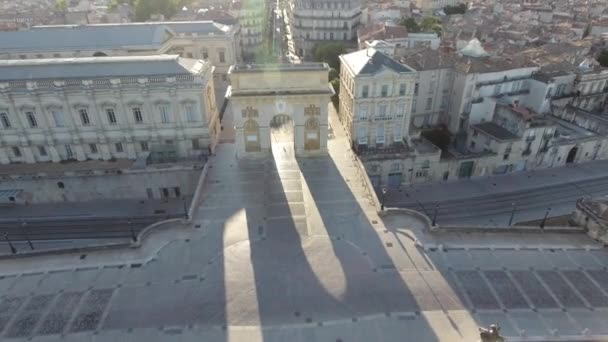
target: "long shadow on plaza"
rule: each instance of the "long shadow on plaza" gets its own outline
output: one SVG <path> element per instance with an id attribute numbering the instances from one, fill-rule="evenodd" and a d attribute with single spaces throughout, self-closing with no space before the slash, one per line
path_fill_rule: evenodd
<path id="1" fill-rule="evenodd" d="M 285 217 L 274 220 L 266 220 L 265 239 L 251 244 L 251 257 L 255 281 L 259 316 L 261 325 L 270 325 L 290 323 L 308 323 L 319 326 L 331 320 L 351 320 L 355 322 L 365 316 L 380 314 L 388 316 L 403 312 L 411 312 L 413 316 L 421 311 L 413 294 L 401 278 L 373 227 L 364 217 L 362 210 L 348 186 L 341 176 L 331 156 L 298 160 L 294 172 L 302 171 L 302 186 L 308 185 L 313 200 L 305 213 L 307 223 L 290 218 L 292 214 L 301 215 L 301 208 L 285 206 Z M 415 325 L 419 340 L 430 341 L 438 340 L 432 329 L 420 315 Z M 284 182 L 274 181 L 269 185 L 278 187 L 273 190 L 275 202 L 287 203 L 290 190 L 283 188 Z M 284 171 L 272 160 L 266 172 L 278 174 Z M 358 245 L 349 239 L 344 239 L 344 235 L 355 236 L 357 241 L 364 241 L 364 246 Z M 380 340 L 388 338 L 376 330 L 372 339 Z M 314 236 L 314 232 L 323 229 L 320 225 L 325 227 L 328 237 L 323 234 Z M 314 202 L 321 207 L 316 208 L 320 215 L 315 215 Z M 344 333 L 348 334 L 348 326 L 342 326 Z M 312 231 L 310 238 L 302 237 Z M 263 336 L 270 338 L 266 329 Z M 336 339 L 342 338 L 337 332 Z M 256 231 L 251 226 L 249 232 Z M 380 260 L 382 265 L 376 263 Z"/>

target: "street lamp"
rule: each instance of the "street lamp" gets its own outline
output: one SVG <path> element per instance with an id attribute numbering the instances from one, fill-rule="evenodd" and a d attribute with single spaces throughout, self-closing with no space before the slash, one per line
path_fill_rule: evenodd
<path id="1" fill-rule="evenodd" d="M 432 226 L 435 226 L 436 224 L 436 220 L 438 212 L 439 206 L 438 202 L 435 206 L 435 209 L 432 222 Z"/>
<path id="2" fill-rule="evenodd" d="M 26 238 L 26 239 L 31 250 L 34 250 L 34 248 L 29 236 L 29 234 L 27 228 L 27 223 L 26 221 L 22 221 L 22 225 L 21 225 L 24 231 Z"/>
<path id="3" fill-rule="evenodd" d="M 381 193 L 382 193 L 381 200 L 381 210 L 384 211 L 385 207 L 385 198 L 387 191 L 387 189 L 386 188 L 382 188 Z"/>
<path id="4" fill-rule="evenodd" d="M 511 226 L 513 221 L 516 210 L 516 204 L 514 201 L 512 204 L 512 208 L 511 215 L 510 217 L 508 226 Z"/>
<path id="5" fill-rule="evenodd" d="M 544 229 L 546 222 L 546 221 L 551 210 L 551 208 L 549 207 L 546 212 L 544 217 L 540 225 L 540 228 L 543 229 Z"/>
<path id="6" fill-rule="evenodd" d="M 9 245 L 12 254 L 16 254 L 17 252 L 16 248 L 14 247 L 9 238 L 7 233 L 5 231 L 4 236 L 5 239 Z"/>
<path id="7" fill-rule="evenodd" d="M 184 216 L 187 221 L 189 217 L 188 212 L 187 206 L 186 203 L 186 197 L 183 198 L 183 202 Z"/>
<path id="8" fill-rule="evenodd" d="M 137 237 L 134 231 L 133 227 L 133 223 L 131 219 L 128 222 L 131 235 L 133 242 L 137 242 Z"/>

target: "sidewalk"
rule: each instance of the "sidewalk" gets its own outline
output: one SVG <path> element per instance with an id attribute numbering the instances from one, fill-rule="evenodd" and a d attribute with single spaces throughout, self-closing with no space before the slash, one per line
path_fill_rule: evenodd
<path id="1" fill-rule="evenodd" d="M 9 207 L 4 206 L 0 207 L 0 221 L 4 219 L 27 218 L 49 218 L 58 219 L 108 217 L 135 217 L 170 214 L 183 214 L 184 210 L 184 205 L 182 199 L 168 199 L 167 201 L 159 200 L 103 200 L 83 202 L 31 204 L 27 205 L 17 205 Z M 190 198 L 186 201 L 189 205 Z"/>
<path id="2" fill-rule="evenodd" d="M 440 196 L 443 201 L 448 200 L 472 198 L 494 193 L 504 193 L 521 191 L 586 180 L 608 177 L 608 160 L 601 160 L 586 163 L 569 165 L 555 168 L 541 169 L 487 177 L 482 177 L 455 181 L 424 184 L 420 184 L 403 187 L 398 191 L 388 191 L 387 197 L 388 202 L 401 201 L 411 201 L 405 194 L 415 195 L 419 202 L 435 201 Z"/>

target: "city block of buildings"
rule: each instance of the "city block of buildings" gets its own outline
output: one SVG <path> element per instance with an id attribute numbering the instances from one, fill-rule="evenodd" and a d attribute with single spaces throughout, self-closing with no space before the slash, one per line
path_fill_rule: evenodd
<path id="1" fill-rule="evenodd" d="M 364 163 L 374 185 L 394 187 L 418 183 L 459 179 L 556 166 L 608 158 L 606 94 L 608 81 L 608 69 L 600 67 L 594 59 L 588 58 L 578 65 L 565 62 L 541 66 L 525 58 L 503 58 L 490 55 L 477 39 L 473 39 L 456 54 L 428 48 L 392 57 L 376 49 L 369 48 L 341 56 L 339 116 L 351 137 L 353 148 Z"/>

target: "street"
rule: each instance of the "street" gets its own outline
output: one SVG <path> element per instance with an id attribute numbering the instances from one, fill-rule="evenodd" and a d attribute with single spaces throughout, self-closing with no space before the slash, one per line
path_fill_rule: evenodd
<path id="1" fill-rule="evenodd" d="M 432 218 L 436 214 L 438 224 L 465 224 L 507 226 L 513 213 L 512 223 L 541 219 L 549 212 L 548 217 L 566 215 L 574 210 L 576 200 L 582 196 L 600 197 L 608 195 L 608 164 L 605 160 L 572 166 L 523 172 L 506 175 L 465 180 L 446 183 L 424 184 L 398 189 L 388 189 L 385 199 L 386 206 L 409 208 L 423 212 Z"/>

